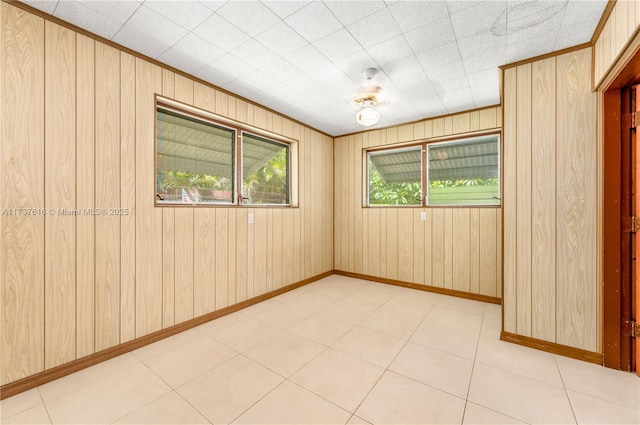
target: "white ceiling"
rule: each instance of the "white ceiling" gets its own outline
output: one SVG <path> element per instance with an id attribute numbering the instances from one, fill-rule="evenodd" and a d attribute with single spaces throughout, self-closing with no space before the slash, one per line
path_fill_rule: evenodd
<path id="1" fill-rule="evenodd" d="M 226 1 L 207 0 L 195 1 L 124 0 L 118 1 L 25 0 L 24 2 L 66 21 L 289 116 L 334 136 L 362 130 L 355 122 L 356 107 L 350 99 L 363 81 L 362 71 L 372 66 L 380 70 L 373 81 L 384 88 L 388 103 L 378 106 L 382 116 L 377 128 L 499 103 L 499 66 L 589 41 L 606 5 L 606 0 L 501 1 L 407 1 L 403 0 L 311 1 L 298 0 Z"/>

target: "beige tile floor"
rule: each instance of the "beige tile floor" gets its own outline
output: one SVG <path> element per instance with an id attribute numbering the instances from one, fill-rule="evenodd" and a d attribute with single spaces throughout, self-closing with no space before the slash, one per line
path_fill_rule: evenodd
<path id="1" fill-rule="evenodd" d="M 499 341 L 500 321 L 499 306 L 334 275 L 301 288 L 0 402 L 2 423 L 45 424 L 219 424 L 223 423 L 260 424 L 288 423 L 293 424 L 441 423 L 450 424 L 640 424 L 640 379 L 633 375 Z"/>

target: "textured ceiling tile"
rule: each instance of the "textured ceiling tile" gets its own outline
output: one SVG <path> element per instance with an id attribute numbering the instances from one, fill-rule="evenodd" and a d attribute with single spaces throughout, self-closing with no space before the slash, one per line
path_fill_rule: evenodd
<path id="1" fill-rule="evenodd" d="M 560 50 L 569 47 L 590 41 L 594 29 L 597 25 L 604 9 L 606 6 L 606 2 L 600 1 L 570 1 L 567 8 L 559 33 L 554 50 Z"/>
<path id="2" fill-rule="evenodd" d="M 169 49 L 162 54 L 158 59 L 186 72 L 194 72 L 225 54 L 223 50 L 216 47 L 194 34 L 190 33 Z"/>
<path id="3" fill-rule="evenodd" d="M 475 108 L 475 103 L 471 91 L 468 87 L 454 90 L 449 90 L 441 95 L 442 102 L 449 113 L 459 112 Z"/>
<path id="4" fill-rule="evenodd" d="M 255 39 L 281 56 L 285 57 L 289 54 L 303 47 L 309 43 L 284 22 L 280 22 L 256 36 Z"/>
<path id="5" fill-rule="evenodd" d="M 393 3 L 389 7 L 390 11 L 400 27 L 404 32 L 419 27 L 447 16 L 449 12 L 444 1 L 430 1 L 426 2 L 408 1 L 401 1 Z"/>
<path id="6" fill-rule="evenodd" d="M 263 3 L 277 15 L 283 19 L 291 15 L 306 6 L 310 3 L 310 1 L 300 0 L 291 1 L 291 0 L 282 1 L 276 0 L 263 0 Z"/>
<path id="7" fill-rule="evenodd" d="M 334 62 L 337 67 L 341 69 L 344 73 L 352 78 L 360 78 L 361 74 L 364 69 L 377 66 L 376 62 L 371 57 L 366 51 L 360 51 Z"/>
<path id="8" fill-rule="evenodd" d="M 216 13 L 251 36 L 255 36 L 280 21 L 279 17 L 275 15 L 272 11 L 259 1 L 254 0 L 252 1 L 246 1 L 238 2 L 230 1 L 220 8 Z"/>
<path id="9" fill-rule="evenodd" d="M 93 0 L 91 1 L 84 1 L 84 4 L 88 7 L 119 22 L 123 23 L 127 21 L 140 6 L 140 2 L 132 1 L 112 1 L 114 0 L 106 1 L 101 0 L 97 1 Z"/>
<path id="10" fill-rule="evenodd" d="M 544 54 L 544 53 L 552 51 L 557 37 L 555 33 L 551 33 L 546 36 L 540 36 L 536 38 L 526 39 L 507 45 L 506 50 L 506 63 L 510 63 L 529 58 Z"/>
<path id="11" fill-rule="evenodd" d="M 485 52 L 494 50 L 505 47 L 507 43 L 507 39 L 506 35 L 497 35 L 489 30 L 485 30 L 474 35 L 460 39 L 457 41 L 460 53 L 463 58 L 477 55 Z"/>
<path id="12" fill-rule="evenodd" d="M 160 55 L 157 59 L 161 62 L 187 73 L 193 74 L 198 70 L 206 66 L 206 63 L 195 57 L 186 54 L 178 48 L 172 48 L 167 49 L 162 55 Z"/>
<path id="13" fill-rule="evenodd" d="M 425 70 L 441 67 L 453 63 L 460 62 L 461 56 L 459 52 L 457 43 L 453 42 L 453 43 L 444 44 L 432 49 L 420 53 L 416 55 L 417 59 Z"/>
<path id="14" fill-rule="evenodd" d="M 251 39 L 237 47 L 230 53 L 243 61 L 253 65 L 257 68 L 281 58 L 276 54 L 263 45 L 254 39 Z"/>
<path id="15" fill-rule="evenodd" d="M 554 36 L 554 42 L 549 49 L 552 49 L 566 11 L 567 5 L 567 1 L 558 1 L 556 2 L 529 2 L 523 3 L 517 2 L 516 6 L 509 3 L 509 8 L 507 12 L 507 44 L 511 44 L 523 42 L 534 38 Z"/>
<path id="16" fill-rule="evenodd" d="M 314 47 L 332 61 L 335 61 L 355 53 L 363 49 L 360 45 L 349 33 L 346 29 L 341 29 L 313 43 Z"/>
<path id="17" fill-rule="evenodd" d="M 488 30 L 497 35 L 504 35 L 507 14 L 506 13 L 506 2 L 500 1 L 485 1 L 464 9 L 451 15 L 451 21 L 457 38 L 464 38 Z"/>
<path id="18" fill-rule="evenodd" d="M 219 87 L 232 81 L 236 78 L 219 70 L 209 65 L 207 65 L 194 73 L 195 76 L 209 82 L 214 85 L 219 86 Z"/>
<path id="19" fill-rule="evenodd" d="M 330 0 L 328 1 L 324 1 L 324 3 L 338 19 L 343 25 L 348 25 L 366 17 L 386 7 L 385 1 L 379 0 L 360 0 L 356 1 L 352 0 Z"/>
<path id="20" fill-rule="evenodd" d="M 472 94 L 476 107 L 481 107 L 499 104 L 500 102 L 499 88 L 492 84 L 480 86 L 472 86 L 471 88 Z"/>
<path id="21" fill-rule="evenodd" d="M 309 76 L 315 79 L 317 83 L 322 85 L 331 91 L 334 91 L 339 93 L 346 92 L 350 95 L 357 89 L 358 85 L 341 70 L 333 64 L 329 64 L 309 73 Z"/>
<path id="22" fill-rule="evenodd" d="M 147 1 L 143 4 L 150 9 L 160 14 L 190 31 L 197 27 L 201 23 L 210 16 L 213 12 L 201 2 L 195 1 L 182 1 L 178 2 L 168 1 Z M 116 2 L 119 3 L 132 3 L 130 2 Z"/>
<path id="23" fill-rule="evenodd" d="M 417 54 L 445 44 L 455 42 L 455 37 L 449 16 L 430 23 L 407 32 L 405 34 L 406 39 L 413 51 Z"/>
<path id="24" fill-rule="evenodd" d="M 451 14 L 455 13 L 478 4 L 480 1 L 458 0 L 447 0 L 446 3 L 448 9 Z M 494 0 L 481 0 L 484 1 L 496 1 Z"/>
<path id="25" fill-rule="evenodd" d="M 187 34 L 187 30 L 148 8 L 143 5 L 135 12 L 123 27 L 131 29 L 145 35 L 154 40 L 156 40 L 169 46 L 173 45 Z"/>
<path id="26" fill-rule="evenodd" d="M 375 62 L 381 66 L 398 61 L 414 54 L 403 35 L 398 36 L 383 42 L 367 48 L 367 52 L 375 61 Z"/>
<path id="27" fill-rule="evenodd" d="M 343 27 L 334 16 L 321 2 L 314 2 L 299 10 L 285 19 L 285 20 L 294 30 L 309 42 L 313 42 Z"/>
<path id="28" fill-rule="evenodd" d="M 330 63 L 329 60 L 314 47 L 310 45 L 308 45 L 288 55 L 286 59 L 296 67 L 304 72 L 308 72 Z"/>
<path id="29" fill-rule="evenodd" d="M 294 79 L 299 78 L 304 75 L 301 71 L 292 64 L 284 59 L 281 58 L 277 60 L 261 66 L 260 69 L 266 74 L 274 78 L 280 82 L 285 82 Z"/>
<path id="30" fill-rule="evenodd" d="M 495 68 L 489 69 L 482 71 L 467 74 L 467 79 L 469 83 L 470 87 L 479 86 L 483 86 L 490 85 L 497 89 L 499 86 L 500 75 L 500 71 L 497 67 Z"/>
<path id="31" fill-rule="evenodd" d="M 123 26 L 112 39 L 113 41 L 133 50 L 152 58 L 156 58 L 159 56 L 171 46 L 148 35 L 140 32 L 128 26 Z"/>
<path id="32" fill-rule="evenodd" d="M 45 12 L 49 14 L 53 15 L 58 2 L 57 0 L 23 0 L 23 2 L 37 9 Z"/>
<path id="33" fill-rule="evenodd" d="M 463 57 L 462 59 L 467 73 L 474 73 L 488 69 L 492 69 L 507 64 L 507 54 L 506 56 L 507 48 L 505 47 L 484 52 L 480 54 L 468 57 Z"/>
<path id="34" fill-rule="evenodd" d="M 250 37 L 245 33 L 215 13 L 192 31 L 197 35 L 226 51 L 231 51 L 249 39 Z"/>
<path id="35" fill-rule="evenodd" d="M 369 47 L 394 37 L 398 35 L 402 32 L 392 16 L 387 9 L 383 9 L 375 13 L 348 26 L 347 29 L 364 48 Z"/>
<path id="36" fill-rule="evenodd" d="M 59 3 L 55 10 L 55 16 L 61 19 L 88 30 L 98 35 L 111 40 L 121 27 L 122 23 L 108 17 L 88 7 L 83 3 L 72 1 L 64 1 Z"/>
<path id="37" fill-rule="evenodd" d="M 233 77 L 239 79 L 246 78 L 256 68 L 252 66 L 241 60 L 229 53 L 217 59 L 209 65 L 220 70 L 220 71 Z"/>

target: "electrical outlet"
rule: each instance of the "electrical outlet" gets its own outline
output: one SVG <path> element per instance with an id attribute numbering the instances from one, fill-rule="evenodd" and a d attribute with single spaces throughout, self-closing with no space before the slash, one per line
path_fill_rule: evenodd
<path id="1" fill-rule="evenodd" d="M 420 214 L 420 218 L 422 221 L 426 221 L 427 215 L 426 211 L 422 211 Z"/>
<path id="2" fill-rule="evenodd" d="M 249 213 L 248 216 L 248 224 L 253 224 L 254 222 L 254 215 L 253 213 Z"/>

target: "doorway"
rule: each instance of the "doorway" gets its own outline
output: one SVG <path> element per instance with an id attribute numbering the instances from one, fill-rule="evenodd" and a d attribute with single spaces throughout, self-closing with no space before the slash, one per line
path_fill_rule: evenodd
<path id="1" fill-rule="evenodd" d="M 604 366 L 627 371 L 634 371 L 639 374 L 638 365 L 640 361 L 640 336 L 640 325 L 635 326 L 635 322 L 640 322 L 638 284 L 640 277 L 640 231 L 640 148 L 637 144 L 637 124 L 640 119 L 640 52 L 637 52 L 602 94 L 603 128 L 603 242 L 604 246 L 603 261 L 603 360 Z"/>

